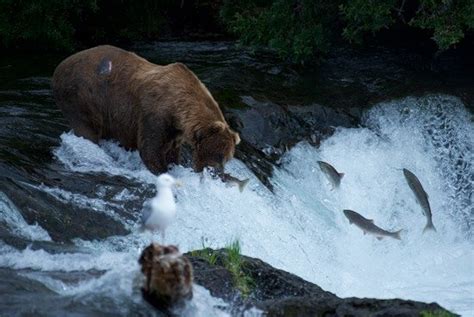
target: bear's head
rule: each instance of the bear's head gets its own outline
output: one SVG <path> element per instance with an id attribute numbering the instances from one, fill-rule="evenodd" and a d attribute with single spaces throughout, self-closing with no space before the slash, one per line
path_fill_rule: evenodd
<path id="1" fill-rule="evenodd" d="M 200 172 L 202 171 L 204 167 L 209 166 L 213 167 L 221 171 L 223 171 L 225 163 L 231 159 L 234 156 L 235 146 L 240 143 L 240 138 L 238 134 L 230 129 L 227 124 L 221 121 L 215 121 L 209 126 L 202 128 L 195 133 L 195 143 L 193 157 L 195 171 Z"/>

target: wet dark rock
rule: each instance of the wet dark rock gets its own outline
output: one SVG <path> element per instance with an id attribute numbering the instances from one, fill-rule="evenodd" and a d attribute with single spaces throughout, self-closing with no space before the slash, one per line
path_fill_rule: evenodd
<path id="1" fill-rule="evenodd" d="M 210 265 L 205 259 L 187 254 L 186 255 L 192 264 L 194 273 L 194 282 L 207 288 L 213 296 L 224 299 L 227 301 L 232 301 L 236 297 L 238 293 L 235 289 L 232 274 L 224 267 L 222 262 L 215 263 L 218 265 Z"/>
<path id="2" fill-rule="evenodd" d="M 242 270 L 252 280 L 253 290 L 248 297 L 242 296 L 236 287 L 231 273 L 223 266 L 227 256 L 226 250 L 216 250 L 216 260 L 214 264 L 209 264 L 205 258 L 191 255 L 198 253 L 187 254 L 194 268 L 195 283 L 203 286 L 208 289 L 213 296 L 221 298 L 235 306 L 256 307 L 265 312 L 266 316 L 392 316 L 421 316 L 419 312 L 445 310 L 435 302 L 429 304 L 415 301 L 396 299 L 387 300 L 364 298 L 340 298 L 333 294 L 322 289 L 316 285 L 285 271 L 277 269 L 258 259 L 242 256 Z"/>
<path id="3" fill-rule="evenodd" d="M 121 222 L 112 219 L 106 214 L 94 211 L 87 207 L 80 207 L 76 205 L 70 200 L 64 203 L 36 187 L 27 184 L 13 179 L 0 177 L 0 190 L 7 195 L 10 199 L 21 212 L 27 223 L 32 224 L 37 223 L 48 232 L 52 240 L 59 242 L 67 242 L 75 238 L 79 238 L 87 240 L 99 239 L 114 235 L 124 235 L 129 232 Z"/>
<path id="4" fill-rule="evenodd" d="M 272 189 L 272 185 L 270 181 L 270 178 L 272 174 L 274 165 L 279 156 L 280 155 L 268 155 L 245 140 L 243 139 L 239 145 L 236 149 L 235 157 L 242 161 L 257 177 L 262 183 L 270 189 Z"/>
<path id="5" fill-rule="evenodd" d="M 263 149 L 267 147 L 279 147 L 283 145 L 287 146 L 303 140 L 311 140 L 311 136 L 317 135 L 321 138 L 330 135 L 333 131 L 335 127 L 353 127 L 359 124 L 362 113 L 362 109 L 354 108 L 349 111 L 344 111 L 319 104 L 301 105 L 280 105 L 268 101 L 264 102 L 260 102 L 249 96 L 242 97 L 242 99 L 249 107 L 245 109 L 228 110 L 229 117 L 236 117 L 239 119 L 231 119 L 230 122 L 238 122 L 236 129 L 241 133 L 241 137 L 248 142 L 259 149 Z"/>
<path id="6" fill-rule="evenodd" d="M 423 311 L 436 311 L 443 310 L 438 304 L 434 303 L 428 304 L 414 301 L 395 299 L 386 300 L 362 298 L 349 298 L 343 299 L 337 298 L 320 298 L 313 296 L 306 296 L 302 297 L 295 297 L 267 301 L 257 304 L 257 306 L 267 312 L 267 316 L 352 316 L 357 317 L 376 316 L 419 317 Z"/>
<path id="7" fill-rule="evenodd" d="M 336 50 L 315 68 L 289 66 L 270 58 L 258 59 L 247 52 L 241 59 L 233 55 L 234 49 L 230 43 L 226 48 L 234 58 L 224 59 L 220 67 L 215 67 L 212 74 L 198 68 L 194 70 L 207 84 L 221 106 L 225 108 L 225 114 L 231 126 L 241 133 L 241 138 L 248 143 L 236 155 L 271 189 L 268 179 L 272 173 L 272 167 L 278 160 L 279 155 L 298 142 L 305 141 L 317 146 L 334 132 L 335 127 L 356 127 L 363 124 L 362 117 L 364 112 L 376 103 L 408 96 L 420 96 L 432 93 L 444 93 L 460 97 L 471 111 L 474 106 L 474 81 L 472 77 L 472 63 L 464 67 L 460 67 L 467 59 L 446 58 L 442 57 L 432 60 L 416 52 L 399 49 L 372 48 L 361 51 L 342 48 Z"/>
<path id="8" fill-rule="evenodd" d="M 272 174 L 273 166 L 276 165 L 281 154 L 297 143 L 304 140 L 314 145 L 319 145 L 321 141 L 331 135 L 337 127 L 353 127 L 359 125 L 362 114 L 362 109 L 353 107 L 348 111 L 313 103 L 309 105 L 282 105 L 267 101 L 258 101 L 250 96 L 244 96 L 240 99 L 246 107 L 226 109 L 225 115 L 230 125 L 239 132 L 242 140 L 236 151 L 236 157 L 243 161 L 249 169 L 253 171 L 264 185 L 271 189 L 273 188 L 269 180 Z"/>

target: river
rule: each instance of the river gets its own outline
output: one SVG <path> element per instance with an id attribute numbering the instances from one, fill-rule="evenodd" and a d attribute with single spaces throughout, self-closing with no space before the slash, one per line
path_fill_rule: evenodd
<path id="1" fill-rule="evenodd" d="M 334 127 L 334 133 L 315 145 L 302 140 L 282 155 L 269 181 L 272 190 L 265 186 L 247 162 L 234 158 L 228 165 L 227 170 L 240 178 L 251 178 L 243 194 L 206 174 L 199 176 L 188 167 L 178 166 L 170 171 L 185 184 L 176 191 L 178 203 L 177 219 L 167 232 L 167 239 L 178 245 L 183 252 L 208 246 L 217 249 L 239 238 L 244 255 L 254 256 L 312 282 L 342 297 L 402 298 L 437 303 L 464 316 L 474 316 L 474 201 L 474 126 L 472 112 L 462 99 L 441 91 L 415 96 L 407 95 L 379 102 L 364 108 L 359 125 Z M 47 56 L 10 56 L 0 59 L 0 292 L 0 311 L 2 315 L 29 314 L 59 316 L 67 313 L 81 315 L 154 315 L 140 297 L 138 256 L 149 240 L 137 230 L 143 203 L 154 195 L 154 176 L 144 168 L 137 152 L 128 152 L 112 141 L 104 141 L 97 145 L 73 135 L 54 103 L 49 85 L 51 73 L 62 57 Z M 142 46 L 139 52 L 157 62 L 184 61 L 213 89 L 235 87 L 232 92 L 240 98 L 269 96 L 273 100 L 295 100 L 299 103 L 324 102 L 328 97 L 318 98 L 321 88 L 311 90 L 313 83 L 260 56 L 256 57 L 229 44 L 189 43 L 167 43 L 156 46 Z M 227 304 L 213 297 L 203 287 L 195 286 L 195 297 L 181 314 L 192 316 L 228 316 Z M 436 232 L 422 233 L 426 220 L 403 176 L 401 168 L 407 168 L 417 175 L 429 195 Z M 402 230 L 402 240 L 385 239 L 381 241 L 364 234 L 344 217 L 342 209 L 354 209 L 385 229 Z M 339 189 L 333 189 L 317 166 L 318 159 L 329 162 L 345 175 Z M 258 311 L 248 310 L 245 315 L 258 315 Z"/>

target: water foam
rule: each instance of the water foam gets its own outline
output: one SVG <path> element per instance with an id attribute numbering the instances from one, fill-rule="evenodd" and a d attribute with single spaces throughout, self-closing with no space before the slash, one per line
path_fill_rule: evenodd
<path id="1" fill-rule="evenodd" d="M 105 141 L 101 142 L 100 146 L 89 141 L 81 137 L 77 137 L 71 133 L 65 133 L 60 136 L 62 146 L 55 149 L 53 153 L 57 159 L 69 169 L 76 172 L 90 173 L 93 172 L 104 172 L 113 175 L 120 175 L 153 183 L 154 178 L 153 174 L 146 169 L 143 164 L 140 157 L 136 151 L 126 151 L 115 142 Z"/>
<path id="2" fill-rule="evenodd" d="M 474 252 L 472 246 L 472 224 L 473 214 L 472 189 L 474 173 L 472 155 L 474 129 L 469 112 L 465 109 L 459 99 L 447 96 L 430 96 L 422 98 L 408 98 L 378 105 L 366 114 L 365 122 L 368 128 L 339 129 L 317 149 L 301 143 L 284 158 L 286 162 L 284 169 L 277 171 L 274 180 L 278 186 L 279 196 L 296 197 L 302 206 L 301 211 L 319 214 L 319 223 L 313 225 L 316 230 L 325 230 L 321 234 L 326 250 L 320 269 L 329 279 L 311 279 L 326 289 L 333 291 L 340 296 L 397 297 L 431 301 L 435 300 L 449 308 L 467 315 L 473 314 L 474 282 Z M 401 242 L 392 240 L 380 242 L 363 235 L 359 229 L 350 225 L 341 212 L 344 209 L 352 209 L 375 221 L 377 225 L 390 230 L 404 229 Z M 437 234 L 421 234 L 426 220 L 400 169 L 407 168 L 417 175 L 430 197 L 434 223 L 438 230 Z M 333 190 L 317 166 L 317 159 L 329 162 L 345 175 L 339 190 Z"/>
<path id="3" fill-rule="evenodd" d="M 30 269 L 44 271 L 57 271 L 68 272 L 94 270 L 107 270 L 112 268 L 118 263 L 122 263 L 134 256 L 131 252 L 126 253 L 112 252 L 89 252 L 63 253 L 51 254 L 42 249 L 36 250 L 29 248 L 22 250 L 15 249 L 4 244 L 0 244 L 0 249 L 2 256 L 0 259 L 0 267 L 5 267 L 17 269 Z M 136 262 L 137 254 L 133 261 Z"/>
<path id="4" fill-rule="evenodd" d="M 34 241 L 34 240 L 41 241 L 51 241 L 51 238 L 46 230 L 45 230 L 40 226 L 38 224 L 30 225 L 26 222 L 21 213 L 12 201 L 8 197 L 4 192 L 0 192 L 0 221 L 4 222 L 7 226 L 10 232 L 18 236 Z"/>
<path id="5" fill-rule="evenodd" d="M 98 297 L 106 299 L 108 303 L 113 305 L 113 310 L 119 309 L 120 314 L 128 315 L 132 313 L 124 303 L 130 302 L 145 307 L 141 294 L 140 288 L 143 283 L 143 276 L 141 275 L 137 259 L 142 248 L 126 252 L 108 252 L 101 248 L 99 253 L 89 249 L 87 253 L 67 253 L 51 254 L 42 250 L 33 250 L 29 248 L 20 251 L 4 244 L 0 244 L 0 267 L 8 267 L 21 270 L 20 275 L 39 282 L 52 291 L 60 295 L 71 298 L 84 304 L 89 302 L 97 303 Z M 220 299 L 212 297 L 208 290 L 196 284 L 193 288 L 193 298 L 184 308 L 180 308 L 178 312 L 180 316 L 214 316 L 219 317 L 230 316 L 233 308 Z M 99 271 L 104 273 L 95 273 L 87 279 L 74 280 L 58 278 L 59 273 L 66 273 L 82 272 L 95 272 Z M 253 307 L 242 312 L 242 316 L 261 316 L 261 312 Z M 91 244 L 99 246 L 96 242 Z"/>
<path id="6" fill-rule="evenodd" d="M 290 271 L 341 296 L 396 297 L 438 302 L 445 307 L 466 315 L 473 314 L 474 254 L 472 243 L 473 126 L 469 114 L 458 99 L 447 96 L 428 96 L 420 98 L 408 98 L 378 105 L 368 112 L 365 119 L 367 128 L 339 129 L 317 149 L 303 143 L 296 146 L 283 158 L 284 164 L 274 174 L 275 195 L 271 194 L 241 162 L 234 160 L 228 166 L 231 173 L 238 177 L 251 177 L 251 182 L 242 194 L 235 188 L 228 188 L 221 182 L 206 175 L 202 177 L 183 167 L 173 168 L 172 173 L 183 180 L 185 186 L 177 191 L 178 217 L 167 233 L 167 238 L 184 251 L 202 247 L 203 238 L 210 247 L 221 247 L 234 238 L 240 239 L 244 254 L 258 257 L 277 267 Z M 153 183 L 154 176 L 145 169 L 137 153 L 125 151 L 114 143 L 104 142 L 99 146 L 69 133 L 61 136 L 62 144 L 53 153 L 67 168 L 80 173 L 105 173 L 124 176 L 145 184 Z M 135 258 L 145 240 L 135 233 L 124 237 L 112 237 L 103 241 L 75 241 L 79 245 L 102 251 L 79 263 L 93 262 L 101 253 L 113 257 Z M 425 219 L 401 173 L 400 168 L 408 168 L 416 174 L 429 194 L 437 233 L 422 234 Z M 350 225 L 341 213 L 342 209 L 354 209 L 384 228 L 392 230 L 403 228 L 402 242 L 389 239 L 378 241 Z M 339 189 L 333 191 L 316 164 L 317 160 L 327 161 L 346 174 Z M 128 197 L 140 201 L 142 197 Z M 66 255 L 70 257 L 72 263 L 75 255 Z"/>
<path id="7" fill-rule="evenodd" d="M 64 203 L 70 203 L 74 205 L 85 209 L 89 209 L 97 212 L 102 213 L 119 222 L 123 224 L 125 228 L 129 229 L 133 226 L 128 219 L 124 219 L 113 210 L 113 208 L 122 208 L 122 206 L 112 202 L 108 202 L 102 199 L 98 198 L 93 198 L 80 194 L 64 190 L 60 188 L 54 187 L 49 187 L 43 184 L 37 186 L 31 185 L 35 188 L 47 193 L 56 199 Z M 122 199 L 126 197 L 127 192 L 120 192 Z"/>

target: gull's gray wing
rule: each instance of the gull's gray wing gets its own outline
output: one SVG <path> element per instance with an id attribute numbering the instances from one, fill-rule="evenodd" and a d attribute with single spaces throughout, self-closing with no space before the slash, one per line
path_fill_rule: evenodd
<path id="1" fill-rule="evenodd" d="M 142 225 L 145 225 L 146 222 L 150 216 L 152 212 L 150 201 L 151 200 L 148 200 L 144 203 L 141 214 L 141 219 Z"/>

